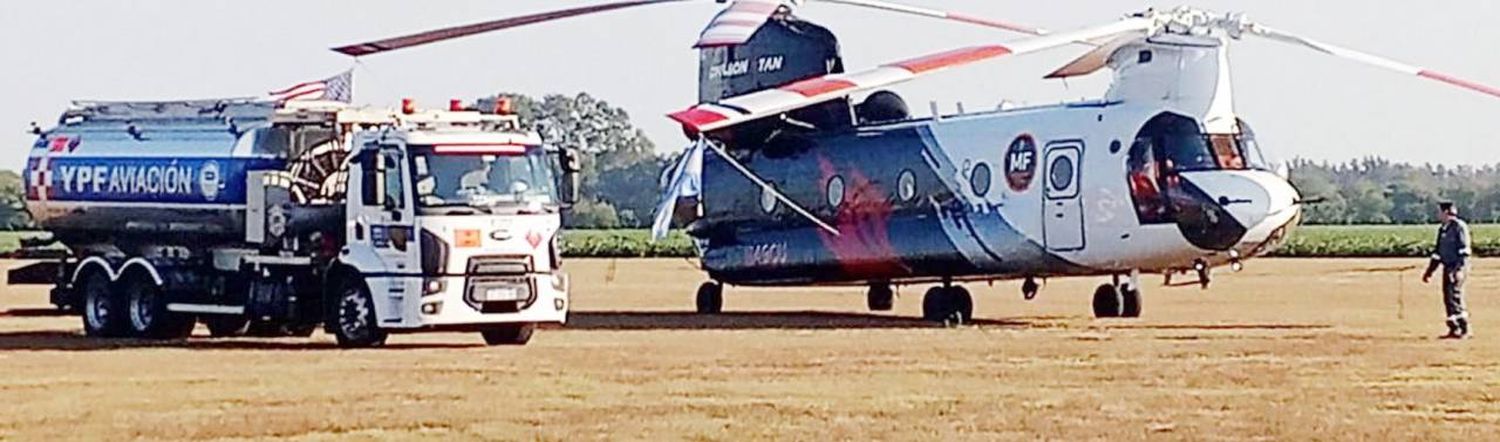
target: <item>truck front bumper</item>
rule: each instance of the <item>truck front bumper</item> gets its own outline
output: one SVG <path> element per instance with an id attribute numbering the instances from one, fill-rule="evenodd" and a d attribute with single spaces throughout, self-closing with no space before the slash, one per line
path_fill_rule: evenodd
<path id="1" fill-rule="evenodd" d="M 490 276 L 446 276 L 425 278 L 422 284 L 423 292 L 420 303 L 421 327 L 457 327 L 473 325 L 515 323 L 565 323 L 570 305 L 568 297 L 568 278 L 563 272 L 494 277 Z"/>

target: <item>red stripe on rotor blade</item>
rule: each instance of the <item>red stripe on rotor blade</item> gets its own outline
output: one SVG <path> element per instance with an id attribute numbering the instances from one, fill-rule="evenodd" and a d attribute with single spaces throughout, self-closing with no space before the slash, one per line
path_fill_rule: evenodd
<path id="1" fill-rule="evenodd" d="M 949 13 L 948 18 L 956 21 L 1003 29 L 1034 35 L 1042 35 L 1046 32 L 1036 28 L 1032 28 L 1014 24 L 961 14 Z"/>
<path id="2" fill-rule="evenodd" d="M 765 24 L 766 20 L 723 20 L 719 21 L 716 21 L 711 24 L 709 28 L 710 29 L 727 26 L 736 26 L 757 27 Z"/>
<path id="3" fill-rule="evenodd" d="M 1423 70 L 1418 73 L 1419 76 L 1476 91 L 1497 97 L 1500 97 L 1500 88 L 1497 88 L 1454 77 L 1444 74 L 1428 70 Z"/>
<path id="4" fill-rule="evenodd" d="M 842 90 L 856 88 L 856 84 L 847 80 L 824 78 L 816 78 L 802 81 L 781 87 L 780 89 L 800 94 L 806 97 L 813 97 Z"/>
<path id="5" fill-rule="evenodd" d="M 888 65 L 905 69 L 915 74 L 920 74 L 926 72 L 995 57 L 1003 56 L 1012 53 L 1011 49 L 1003 46 L 994 45 L 965 48 L 922 57 L 895 63 Z"/>
<path id="6" fill-rule="evenodd" d="M 726 11 L 755 13 L 760 14 L 770 14 L 780 7 L 780 4 L 767 2 L 745 1 L 741 0 L 736 2 L 726 9 Z"/>
<path id="7" fill-rule="evenodd" d="M 694 129 L 700 128 L 706 125 L 726 120 L 728 117 L 718 113 L 696 108 L 686 110 L 667 115 L 672 119 L 682 123 Z"/>

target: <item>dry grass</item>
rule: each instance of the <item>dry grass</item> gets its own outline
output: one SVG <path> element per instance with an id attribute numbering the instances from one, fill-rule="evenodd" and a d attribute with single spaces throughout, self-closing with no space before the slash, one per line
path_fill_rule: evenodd
<path id="1" fill-rule="evenodd" d="M 1409 273 L 1403 291 L 1396 274 L 1381 269 L 1421 263 L 1413 260 L 1266 260 L 1253 262 L 1244 274 L 1222 274 L 1214 289 L 1160 288 L 1152 277 L 1143 320 L 1092 320 L 1086 307 L 1094 280 L 1052 281 L 1036 302 L 1021 301 L 1016 284 L 972 285 L 982 324 L 954 329 L 934 328 L 913 320 L 920 303 L 919 288 L 906 288 L 894 316 L 864 314 L 860 289 L 728 290 L 727 309 L 743 313 L 706 318 L 685 313 L 701 276 L 682 260 L 570 261 L 577 287 L 572 328 L 542 331 L 528 348 L 485 348 L 471 334 L 399 335 L 386 350 L 338 351 L 322 334 L 312 340 L 195 340 L 164 344 L 83 340 L 76 318 L 41 315 L 43 289 L 9 288 L 0 300 L 9 311 L 0 320 L 0 439 L 253 439 L 278 436 L 305 439 L 731 440 L 1088 439 L 1488 439 L 1500 423 L 1500 326 L 1489 320 L 1500 307 L 1500 261 L 1482 262 L 1470 290 L 1480 337 L 1466 342 L 1439 341 L 1442 312 L 1435 290 Z"/>

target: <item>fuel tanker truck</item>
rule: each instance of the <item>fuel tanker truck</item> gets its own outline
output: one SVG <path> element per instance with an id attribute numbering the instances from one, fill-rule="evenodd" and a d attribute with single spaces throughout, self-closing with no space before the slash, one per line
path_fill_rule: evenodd
<path id="1" fill-rule="evenodd" d="M 33 129 L 38 137 L 25 168 L 26 209 L 68 251 L 64 257 L 11 271 L 12 283 L 50 284 L 52 303 L 79 313 L 87 336 L 171 339 L 187 337 L 200 321 L 212 336 L 308 336 L 320 325 L 344 347 L 381 346 L 391 333 L 440 330 L 477 332 L 491 345 L 526 344 L 538 324 L 565 323 L 569 309 L 568 282 L 559 258 L 560 211 L 576 194 L 576 154 L 545 147 L 536 133 L 521 129 L 516 116 L 470 110 L 455 101 L 448 111 L 418 111 L 407 102 L 398 111 L 357 108 L 334 102 L 269 103 L 247 99 L 163 102 L 77 102 L 51 130 Z"/>

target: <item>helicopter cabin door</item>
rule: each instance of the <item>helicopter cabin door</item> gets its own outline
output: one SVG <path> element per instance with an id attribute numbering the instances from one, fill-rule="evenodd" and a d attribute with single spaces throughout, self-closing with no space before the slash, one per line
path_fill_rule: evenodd
<path id="1" fill-rule="evenodd" d="M 1061 141 L 1047 145 L 1044 162 L 1044 172 L 1045 182 L 1043 236 L 1048 249 L 1054 251 L 1071 251 L 1082 250 L 1085 246 L 1083 204 L 1080 190 L 1081 182 L 1081 158 L 1083 146 L 1081 141 Z"/>

